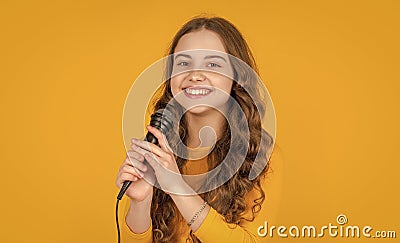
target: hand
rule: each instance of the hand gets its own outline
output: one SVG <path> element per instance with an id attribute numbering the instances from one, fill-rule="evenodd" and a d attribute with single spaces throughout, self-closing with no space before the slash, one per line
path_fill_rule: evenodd
<path id="1" fill-rule="evenodd" d="M 159 146 L 153 144 L 143 140 L 132 139 L 132 148 L 143 156 L 146 160 L 151 166 L 154 171 L 157 180 L 162 190 L 167 193 L 180 194 L 185 194 L 188 187 L 183 179 L 175 160 L 174 154 L 167 141 L 166 136 L 157 129 L 151 126 L 147 126 L 148 131 L 152 133 L 158 140 Z"/>
<path id="2" fill-rule="evenodd" d="M 121 188 L 125 181 L 132 181 L 125 194 L 132 200 L 139 202 L 151 198 L 153 191 L 153 186 L 143 179 L 143 178 L 147 173 L 149 169 L 144 163 L 144 156 L 134 150 L 129 150 L 125 159 L 119 170 L 116 181 L 117 188 Z"/>

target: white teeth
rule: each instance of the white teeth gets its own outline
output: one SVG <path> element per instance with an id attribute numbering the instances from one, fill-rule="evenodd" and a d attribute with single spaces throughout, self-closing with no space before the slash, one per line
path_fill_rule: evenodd
<path id="1" fill-rule="evenodd" d="M 186 87 L 185 92 L 192 95 L 205 95 L 209 93 L 211 91 L 207 89 L 193 89 L 187 88 Z"/>

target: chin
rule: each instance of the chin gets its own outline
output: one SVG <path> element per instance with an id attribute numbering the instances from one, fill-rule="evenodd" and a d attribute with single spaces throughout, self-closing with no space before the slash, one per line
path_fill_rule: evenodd
<path id="1" fill-rule="evenodd" d="M 192 108 L 186 111 L 189 113 L 199 115 L 204 114 L 212 110 L 212 108 L 208 106 L 197 106 L 193 108 Z"/>

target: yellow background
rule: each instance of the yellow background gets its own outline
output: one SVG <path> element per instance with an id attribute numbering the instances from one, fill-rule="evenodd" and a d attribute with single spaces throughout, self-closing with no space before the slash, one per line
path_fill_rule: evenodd
<path id="1" fill-rule="evenodd" d="M 228 18 L 244 33 L 256 57 L 263 78 L 271 94 L 277 114 L 277 142 L 283 151 L 285 174 L 282 190 L 282 202 L 277 223 L 284 225 L 322 225 L 335 222 L 338 214 L 345 213 L 352 225 L 371 225 L 374 229 L 395 230 L 400 238 L 399 181 L 400 94 L 399 73 L 399 1 L 326 1 L 243 1 L 236 3 L 229 1 L 45 1 L 4 1 L 0 4 L 1 44 L 0 131 L 1 191 L 1 242 L 116 242 L 114 211 L 116 191 L 114 182 L 117 171 L 124 158 L 124 150 L 122 135 L 122 112 L 125 98 L 135 78 L 149 65 L 164 55 L 170 40 L 181 25 L 192 16 L 202 13 L 216 14 Z M 341 243 L 345 239 L 324 237 L 324 241 Z M 290 239 L 299 242 L 313 241 L 308 239 Z M 274 237 L 270 242 L 282 241 Z"/>

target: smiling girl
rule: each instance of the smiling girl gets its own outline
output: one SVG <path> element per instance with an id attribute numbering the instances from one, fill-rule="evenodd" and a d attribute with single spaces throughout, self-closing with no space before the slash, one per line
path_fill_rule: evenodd
<path id="1" fill-rule="evenodd" d="M 266 176 L 270 167 L 268 162 L 273 152 L 273 138 L 262 127 L 262 118 L 265 112 L 265 105 L 257 90 L 257 82 L 255 77 L 239 70 L 238 66 L 233 65 L 234 57 L 239 59 L 257 73 L 256 64 L 247 43 L 235 26 L 225 19 L 216 17 L 210 18 L 199 17 L 188 21 L 176 34 L 169 49 L 168 78 L 162 88 L 162 94 L 155 104 L 154 110 L 165 108 L 172 100 L 176 101 L 180 109 L 184 111 L 179 124 L 179 137 L 182 143 L 185 156 L 177 155 L 176 151 L 182 149 L 167 135 L 152 127 L 146 127 L 159 141 L 159 146 L 136 139 L 132 139 L 132 146 L 118 173 L 116 185 L 120 188 L 125 180 L 133 181 L 126 193 L 128 199 L 124 218 L 122 242 L 258 242 L 257 229 L 266 219 Z M 152 186 L 145 178 L 151 172 L 156 177 L 158 186 Z M 258 166 L 259 171 L 254 178 L 250 178 L 251 170 Z M 216 168 L 221 168 L 213 177 L 206 173 Z M 243 133 L 247 128 L 249 136 L 247 141 Z M 190 175 L 202 175 L 193 179 Z"/>

